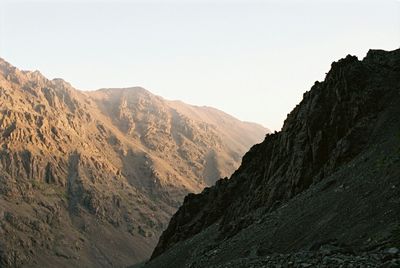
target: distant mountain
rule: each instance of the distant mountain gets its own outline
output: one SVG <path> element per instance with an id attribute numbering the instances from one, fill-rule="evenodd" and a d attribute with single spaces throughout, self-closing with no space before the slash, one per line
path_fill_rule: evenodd
<path id="1" fill-rule="evenodd" d="M 262 140 L 268 130 L 256 124 L 242 122 L 214 108 L 192 106 L 180 102 L 168 101 L 154 95 L 142 88 L 104 89 L 92 92 L 79 91 L 61 79 L 48 80 L 38 72 L 21 71 L 0 59 L 0 266 L 59 267 L 122 267 L 148 258 L 161 232 L 187 193 L 200 191 L 222 177 L 229 176 L 239 165 L 243 154 L 253 144 Z"/>
<path id="2" fill-rule="evenodd" d="M 353 56 L 334 62 L 324 82 L 317 82 L 288 116 L 281 131 L 267 136 L 263 142 L 255 146 L 244 156 L 241 166 L 230 178 L 218 181 L 215 186 L 206 189 L 200 194 L 189 194 L 162 235 L 147 267 L 400 267 L 400 50 L 391 51 L 371 50 L 362 61 Z"/>

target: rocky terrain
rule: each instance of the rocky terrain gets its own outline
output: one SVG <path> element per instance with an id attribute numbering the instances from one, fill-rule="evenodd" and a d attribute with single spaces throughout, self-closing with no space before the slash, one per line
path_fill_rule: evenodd
<path id="1" fill-rule="evenodd" d="M 241 157 L 253 144 L 262 140 L 267 131 L 259 125 L 243 122 L 213 108 L 192 106 L 176 101 L 168 101 L 153 95 L 142 88 L 104 89 L 93 92 L 78 91 L 61 79 L 49 80 L 38 72 L 21 71 L 0 59 L 0 267 L 123 267 L 148 258 L 168 220 L 182 202 L 184 196 L 190 192 L 199 192 L 206 186 L 212 185 L 219 177 L 229 176 L 239 165 Z"/>
<path id="2" fill-rule="evenodd" d="M 263 142 L 252 147 L 243 158 L 241 166 L 229 179 L 222 179 L 199 194 L 189 194 L 163 233 L 149 261 L 143 267 L 400 267 L 400 223 L 400 50 L 391 51 L 371 50 L 362 61 L 352 55 L 333 63 L 323 82 L 317 82 L 288 116 L 281 131 L 268 135 Z"/>

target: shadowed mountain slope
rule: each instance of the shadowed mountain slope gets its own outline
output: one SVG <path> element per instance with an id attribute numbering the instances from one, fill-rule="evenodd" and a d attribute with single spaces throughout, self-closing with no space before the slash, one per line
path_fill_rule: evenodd
<path id="1" fill-rule="evenodd" d="M 326 265 L 320 267 L 355 267 L 361 267 L 385 265 L 400 265 L 398 251 L 400 238 L 400 50 L 390 52 L 372 49 L 362 61 L 351 55 L 334 63 L 323 82 L 317 82 L 288 116 L 281 131 L 267 136 L 263 142 L 252 147 L 243 158 L 241 165 L 231 178 L 218 181 L 215 186 L 206 189 L 200 194 L 189 194 L 163 233 L 146 267 L 278 267 L 313 267 L 317 265 Z"/>
<path id="2" fill-rule="evenodd" d="M 254 142 L 262 140 L 267 130 L 258 125 L 242 122 L 214 109 L 187 105 L 162 99 L 141 88 L 105 89 L 92 92 L 78 91 L 61 79 L 48 80 L 38 72 L 21 71 L 0 59 L 0 266 L 59 267 L 96 267 L 125 266 L 148 258 L 162 230 L 187 193 L 200 191 L 222 176 L 229 176 L 237 167 L 242 156 Z M 213 121 L 214 115 L 221 122 Z"/>

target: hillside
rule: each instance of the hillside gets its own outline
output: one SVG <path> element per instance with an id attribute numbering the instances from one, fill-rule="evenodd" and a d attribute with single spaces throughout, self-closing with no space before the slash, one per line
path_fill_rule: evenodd
<path id="1" fill-rule="evenodd" d="M 268 135 L 263 142 L 252 147 L 244 157 L 241 166 L 230 178 L 218 181 L 215 186 L 207 188 L 200 194 L 189 194 L 163 233 L 146 267 L 400 267 L 400 223 L 400 50 L 391 51 L 371 50 L 362 61 L 352 55 L 333 63 L 323 82 L 317 82 L 288 116 L 281 131 Z"/>
<path id="2" fill-rule="evenodd" d="M 96 267 L 125 266 L 148 258 L 168 220 L 182 202 L 184 196 L 190 192 L 199 192 L 206 186 L 213 184 L 218 178 L 228 176 L 238 167 L 241 157 L 251 145 L 262 140 L 267 130 L 258 125 L 242 122 L 215 109 L 191 106 L 183 103 L 167 101 L 141 88 L 113 89 L 104 89 L 92 92 L 79 91 L 61 79 L 48 80 L 40 72 L 21 71 L 0 59 L 0 266 L 59 267 Z"/>

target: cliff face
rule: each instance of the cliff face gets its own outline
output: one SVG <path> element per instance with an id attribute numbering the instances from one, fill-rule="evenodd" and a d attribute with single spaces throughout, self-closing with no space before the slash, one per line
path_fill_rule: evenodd
<path id="1" fill-rule="evenodd" d="M 0 266 L 19 266 L 24 265 L 44 267 L 72 266 L 97 267 L 122 266 L 134 263 L 148 257 L 166 223 L 185 195 L 190 192 L 198 192 L 221 176 L 227 176 L 238 166 L 241 156 L 254 142 L 261 140 L 267 130 L 255 124 L 244 123 L 221 112 L 217 114 L 234 125 L 218 126 L 208 120 L 202 120 L 209 111 L 204 108 L 181 104 L 177 107 L 141 88 L 102 90 L 94 92 L 80 92 L 61 79 L 48 80 L 38 72 L 21 71 L 0 59 Z M 230 143 L 233 138 L 229 134 L 229 127 L 236 127 L 245 138 L 236 143 Z"/>
<path id="2" fill-rule="evenodd" d="M 168 227 L 163 233 L 148 265 L 164 263 L 164 267 L 170 267 L 170 257 L 176 256 L 175 267 L 192 264 L 196 267 L 208 267 L 241 258 L 261 256 L 273 252 L 287 252 L 310 249 L 314 243 L 329 239 L 349 244 L 360 250 L 366 244 L 371 247 L 379 245 L 385 239 L 389 244 L 391 234 L 399 223 L 400 206 L 398 197 L 399 173 L 400 124 L 398 114 L 400 107 L 400 50 L 390 52 L 371 50 L 361 62 L 351 55 L 333 64 L 323 83 L 316 82 L 309 92 L 305 93 L 303 99 L 288 116 L 281 131 L 267 136 L 263 142 L 252 147 L 243 158 L 241 165 L 231 178 L 218 181 L 215 186 L 206 189 L 200 194 L 189 194 L 178 211 L 172 218 Z M 182 259 L 177 258 L 177 252 L 185 252 L 189 255 Z M 255 253 L 248 252 L 252 247 Z M 202 258 L 202 254 L 209 257 Z"/>

